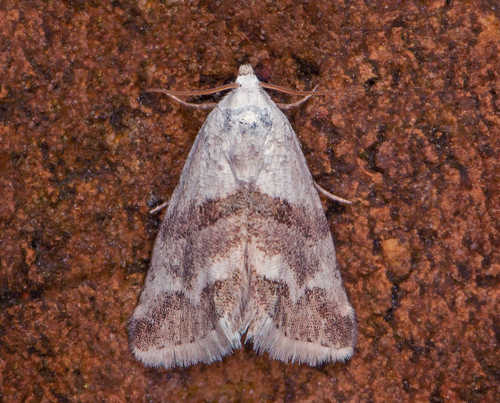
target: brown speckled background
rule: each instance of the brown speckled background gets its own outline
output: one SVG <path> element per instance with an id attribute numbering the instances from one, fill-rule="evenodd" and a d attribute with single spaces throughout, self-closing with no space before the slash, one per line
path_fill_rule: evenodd
<path id="1" fill-rule="evenodd" d="M 500 400 L 500 191 L 500 102 L 499 98 L 500 6 L 497 1 L 286 1 L 267 2 L 201 1 L 3 1 L 0 9 L 0 402 L 120 402 L 124 401 L 253 402 L 492 402 Z M 217 363 L 170 370 L 148 369 L 132 358 L 127 345 L 126 323 L 136 305 L 162 214 L 150 216 L 148 210 L 171 195 L 205 113 L 188 110 L 146 90 L 150 85 L 173 89 L 204 89 L 223 84 L 247 61 L 268 81 L 288 88 L 338 90 L 337 96 L 315 99 L 288 115 L 299 136 L 313 176 L 325 188 L 357 202 L 347 208 L 325 200 L 345 285 L 358 317 L 360 334 L 356 353 L 350 361 L 314 368 L 297 364 L 285 364 L 254 353 L 250 345 Z"/>

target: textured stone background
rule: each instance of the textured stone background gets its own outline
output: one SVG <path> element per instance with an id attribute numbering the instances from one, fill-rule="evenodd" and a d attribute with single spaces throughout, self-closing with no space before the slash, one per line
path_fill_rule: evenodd
<path id="1" fill-rule="evenodd" d="M 500 9 L 497 1 L 288 1 L 265 2 L 203 1 L 4 1 L 0 2 L 0 381 L 0 402 L 176 401 L 397 402 L 491 402 L 500 400 L 500 302 L 499 95 Z M 315 99 L 288 115 L 303 145 L 312 174 L 323 187 L 357 202 L 349 208 L 324 200 L 336 244 L 344 282 L 358 316 L 360 333 L 356 354 L 349 362 L 312 368 L 305 365 L 281 363 L 255 354 L 250 345 L 217 363 L 172 370 L 147 369 L 133 359 L 127 347 L 126 323 L 134 308 L 143 283 L 161 216 L 148 215 L 149 208 L 168 198 L 176 184 L 190 147 L 207 114 L 188 110 L 145 90 L 153 85 L 173 89 L 202 89 L 224 84 L 245 61 L 270 82 L 291 88 L 339 90 L 335 97 Z"/>

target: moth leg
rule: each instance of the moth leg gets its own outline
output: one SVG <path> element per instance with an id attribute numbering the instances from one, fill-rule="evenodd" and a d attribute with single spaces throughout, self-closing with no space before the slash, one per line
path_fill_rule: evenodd
<path id="1" fill-rule="evenodd" d="M 279 103 L 277 105 L 280 109 L 285 110 L 289 110 L 298 107 L 308 100 L 310 98 L 313 96 L 317 95 L 321 95 L 323 94 L 318 94 L 311 93 L 311 94 L 306 96 L 300 100 L 291 104 L 287 104 Z M 318 85 L 316 85 L 313 90 L 314 91 L 317 89 Z"/>
<path id="2" fill-rule="evenodd" d="M 169 202 L 167 201 L 154 208 L 149 211 L 149 214 L 154 214 L 160 211 L 166 207 L 168 206 Z"/>
<path id="3" fill-rule="evenodd" d="M 237 88 L 239 84 L 233 83 L 224 86 L 212 89 L 197 91 L 169 91 L 161 89 L 154 89 L 156 88 L 146 90 L 146 92 L 150 92 L 163 93 L 183 106 L 198 109 L 214 109 L 217 105 L 217 103 L 196 104 L 192 103 L 186 102 L 178 98 L 176 95 L 185 96 L 193 96 L 206 95 L 216 93 L 227 90 Z"/>
<path id="4" fill-rule="evenodd" d="M 309 96 L 306 96 L 300 100 L 291 104 L 287 104 L 279 103 L 276 105 L 282 110 L 289 110 L 298 107 L 308 100 L 308 99 L 312 97 L 312 95 L 307 95 Z"/>
<path id="5" fill-rule="evenodd" d="M 318 184 L 315 181 L 314 184 L 319 193 L 321 193 L 331 200 L 333 201 L 337 201 L 337 202 L 349 205 L 353 203 L 352 202 L 348 200 L 344 199 L 329 192 L 323 188 Z"/>
<path id="6" fill-rule="evenodd" d="M 175 96 L 171 94 L 165 93 L 166 95 L 180 104 L 186 107 L 197 109 L 201 109 L 205 110 L 210 109 L 214 109 L 217 105 L 217 103 L 198 104 L 186 102 Z"/>

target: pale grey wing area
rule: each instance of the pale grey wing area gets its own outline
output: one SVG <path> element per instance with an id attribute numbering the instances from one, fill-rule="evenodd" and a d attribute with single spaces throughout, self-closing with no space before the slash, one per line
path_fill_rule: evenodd
<path id="1" fill-rule="evenodd" d="M 297 138 L 285 116 L 276 108 L 270 137 L 272 145 L 266 150 L 265 163 L 255 183 L 253 191 L 250 195 L 249 238 L 247 263 L 250 276 L 249 302 L 246 307 L 243 327 L 247 329 L 247 339 L 253 340 L 255 350 L 267 351 L 273 358 L 303 362 L 314 365 L 330 361 L 345 360 L 353 354 L 357 334 L 355 314 L 346 295 L 336 260 L 333 242 L 325 214 Z"/>
<path id="2" fill-rule="evenodd" d="M 213 362 L 240 345 L 240 330 L 242 318 L 242 297 L 245 279 L 243 273 L 247 232 L 246 220 L 247 212 L 245 197 L 238 188 L 227 159 L 223 154 L 223 139 L 220 135 L 222 122 L 219 109 L 215 109 L 208 117 L 196 139 L 183 170 L 179 184 L 173 194 L 154 247 L 151 264 L 138 305 L 130 321 L 129 330 L 131 349 L 138 359 L 151 366 L 185 366 L 199 362 Z"/>

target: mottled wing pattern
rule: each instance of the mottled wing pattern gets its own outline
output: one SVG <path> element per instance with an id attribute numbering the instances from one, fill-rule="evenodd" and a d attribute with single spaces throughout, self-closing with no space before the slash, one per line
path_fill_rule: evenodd
<path id="1" fill-rule="evenodd" d="M 185 366 L 198 362 L 211 362 L 241 345 L 239 332 L 242 320 L 243 276 L 246 235 L 247 203 L 243 194 L 237 191 L 238 186 L 226 157 L 221 155 L 223 148 L 220 125 L 223 120 L 216 108 L 209 116 L 197 137 L 183 170 L 179 184 L 173 194 L 154 247 L 151 264 L 139 303 L 130 321 L 129 330 L 131 348 L 136 357 L 147 365 L 169 367 L 177 365 Z"/>
<path id="2" fill-rule="evenodd" d="M 336 260 L 333 242 L 325 214 L 297 138 L 285 116 L 274 106 L 272 127 L 268 135 L 270 147 L 265 151 L 264 164 L 250 194 L 248 259 L 247 263 L 250 276 L 250 291 L 249 302 L 245 309 L 244 326 L 247 330 L 247 339 L 253 340 L 255 349 L 259 351 L 267 351 L 273 358 L 303 362 L 314 365 L 329 361 L 344 360 L 352 356 L 357 334 L 355 314 L 347 299 Z"/>
<path id="3" fill-rule="evenodd" d="M 294 360 L 314 365 L 324 362 L 347 359 L 353 354 L 356 336 L 355 314 L 348 301 L 337 265 L 332 238 L 322 206 L 296 136 L 287 119 L 260 87 L 251 67 L 245 65 L 240 67 L 237 83 L 241 85 L 229 94 L 208 117 L 193 146 L 157 237 L 151 264 L 140 300 L 129 324 L 130 342 L 134 355 L 147 365 L 167 367 L 214 361 L 241 345 L 240 335 L 245 332 L 258 351 L 268 351 L 272 357 L 285 361 Z"/>

